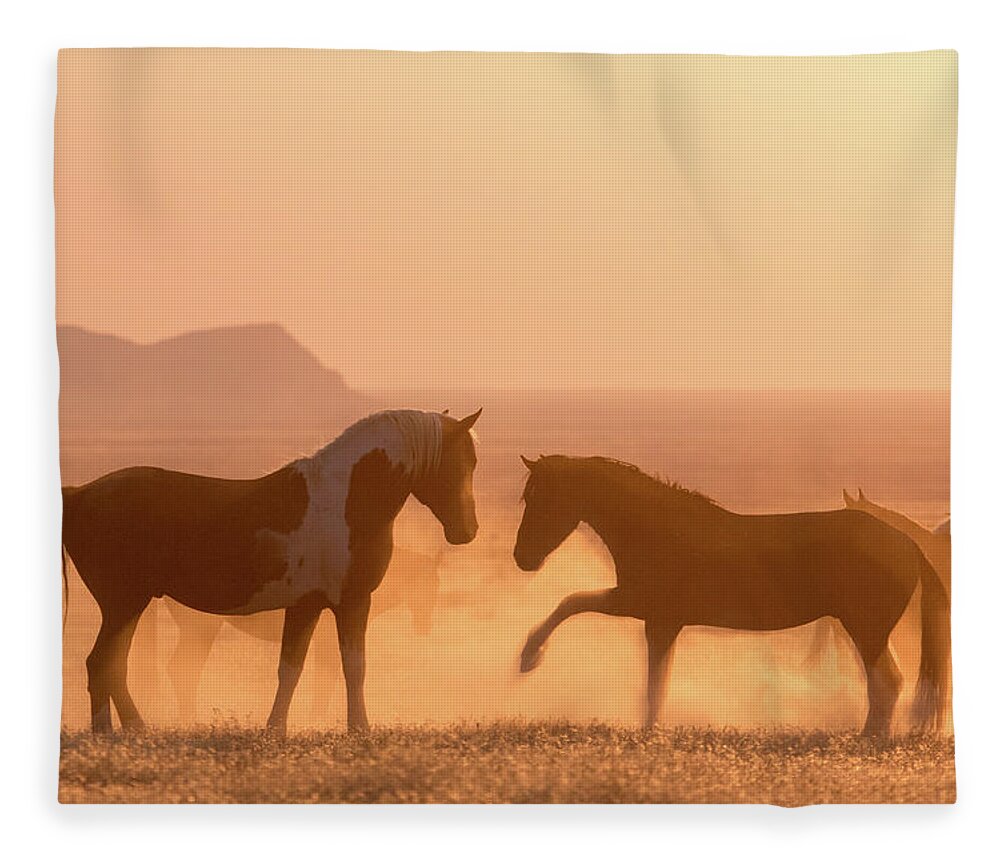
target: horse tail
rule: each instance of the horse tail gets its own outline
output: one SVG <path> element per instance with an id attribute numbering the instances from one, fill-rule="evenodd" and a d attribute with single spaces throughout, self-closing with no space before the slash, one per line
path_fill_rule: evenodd
<path id="1" fill-rule="evenodd" d="M 67 553 L 64 545 L 61 548 L 61 562 L 63 586 L 63 612 L 62 629 L 65 634 L 65 632 L 68 615 L 69 603 L 69 594 L 67 570 Z"/>
<path id="2" fill-rule="evenodd" d="M 65 631 L 68 616 L 69 602 L 69 593 L 67 569 L 67 551 L 64 542 L 61 542 L 61 563 L 63 586 L 63 620 L 62 624 L 63 632 Z M 64 524 L 68 509 L 68 501 L 78 492 L 78 487 L 62 487 L 63 515 Z"/>
<path id="3" fill-rule="evenodd" d="M 948 692 L 950 669 L 950 603 L 948 595 L 936 571 L 921 551 L 920 555 L 920 579 L 922 587 L 921 606 L 921 659 L 917 684 L 911 712 L 912 721 L 918 728 L 940 731 L 944 726 L 947 714 Z"/>

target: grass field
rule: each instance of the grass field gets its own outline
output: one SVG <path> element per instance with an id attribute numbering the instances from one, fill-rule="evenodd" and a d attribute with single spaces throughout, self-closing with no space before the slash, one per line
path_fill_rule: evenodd
<path id="1" fill-rule="evenodd" d="M 954 740 L 918 735 L 875 741 L 850 732 L 836 733 L 790 729 L 753 732 L 691 728 L 646 731 L 593 723 L 503 721 L 442 727 L 382 728 L 365 737 L 338 732 L 301 732 L 281 741 L 261 731 L 231 725 L 96 738 L 87 732 L 64 732 L 60 769 L 60 801 L 66 803 L 764 803 L 793 806 L 817 803 L 946 803 L 955 801 Z"/>

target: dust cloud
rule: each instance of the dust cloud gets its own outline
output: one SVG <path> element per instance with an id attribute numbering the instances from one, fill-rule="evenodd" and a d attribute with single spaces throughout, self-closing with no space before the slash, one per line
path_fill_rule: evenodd
<path id="1" fill-rule="evenodd" d="M 487 720 L 500 717 L 563 718 L 633 724 L 640 720 L 645 677 L 645 646 L 639 621 L 590 615 L 571 619 L 554 634 L 541 666 L 528 676 L 517 673 L 518 657 L 528 631 L 572 591 L 605 587 L 615 582 L 610 557 L 596 535 L 581 527 L 534 575 L 519 571 L 512 559 L 524 472 L 518 453 L 599 453 L 628 459 L 704 491 L 731 509 L 747 512 L 836 508 L 842 487 L 863 484 L 868 493 L 931 524 L 947 514 L 947 398 L 883 398 L 881 407 L 870 401 L 790 404 L 787 399 L 766 404 L 750 398 L 736 408 L 731 397 L 715 403 L 654 401 L 596 411 L 597 418 L 583 426 L 568 407 L 538 423 L 539 406 L 485 405 L 476 489 L 481 525 L 479 538 L 466 547 L 446 547 L 437 522 L 411 498 L 396 527 L 397 544 L 430 555 L 441 549 L 440 590 L 429 635 L 417 635 L 406 607 L 397 607 L 372 619 L 368 636 L 367 703 L 372 722 L 385 725 Z M 866 704 L 862 671 L 846 638 L 832 636 L 813 666 L 804 663 L 817 630 L 813 625 L 775 633 L 742 633 L 703 628 L 686 628 L 679 638 L 663 711 L 664 723 L 740 727 L 791 725 L 836 729 L 860 725 Z M 302 440 L 242 440 L 234 444 L 130 440 L 113 447 L 63 440 L 64 483 L 78 483 L 121 465 L 145 462 L 213 474 L 247 477 L 286 462 L 309 445 Z M 263 725 L 276 685 L 278 644 L 256 639 L 225 625 L 209 655 L 198 691 L 195 721 Z M 152 725 L 177 725 L 178 707 L 165 667 L 177 644 L 177 627 L 161 601 L 155 601 L 144 615 L 130 661 L 130 686 L 141 712 Z M 64 726 L 79 729 L 90 723 L 84 661 L 100 624 L 96 605 L 72 570 L 64 665 Z M 346 714 L 342 674 L 318 669 L 311 654 L 292 708 L 292 727 L 344 727 Z M 900 714 L 911 696 L 918 656 L 912 605 L 892 638 L 906 679 Z M 315 635 L 331 636 L 334 621 L 327 613 Z M 327 712 L 314 710 L 324 691 L 331 693 Z M 427 396 L 427 409 L 456 404 Z"/>

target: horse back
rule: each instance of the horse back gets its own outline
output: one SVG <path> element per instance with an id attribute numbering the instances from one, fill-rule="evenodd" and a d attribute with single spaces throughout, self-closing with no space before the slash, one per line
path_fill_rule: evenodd
<path id="1" fill-rule="evenodd" d="M 712 527 L 687 536 L 686 545 L 678 548 L 676 539 L 661 536 L 663 571 L 649 570 L 646 582 L 639 586 L 643 602 L 687 619 L 687 623 L 747 629 L 779 629 L 804 624 L 828 614 L 844 619 L 859 607 L 879 608 L 886 617 L 903 611 L 919 579 L 921 551 L 909 538 L 861 511 L 843 510 L 776 515 L 729 515 L 719 518 Z"/>
<path id="2" fill-rule="evenodd" d="M 264 583 L 284 575 L 285 559 L 267 538 L 293 532 L 301 523 L 309 503 L 305 478 L 292 466 L 255 480 L 229 480 L 141 466 L 114 472 L 64 494 L 63 541 L 81 576 L 99 602 L 103 594 L 113 598 L 129 591 L 149 597 L 169 595 L 190 606 L 211 611 L 242 606 Z"/>
<path id="3" fill-rule="evenodd" d="M 899 577 L 910 585 L 917 574 L 916 562 L 921 554 L 918 545 L 906 535 L 863 511 L 846 509 L 831 511 L 747 518 L 757 521 L 755 540 L 758 555 L 765 566 L 780 570 L 812 571 L 816 576 L 837 578 L 859 576 L 870 580 L 873 574 L 884 573 L 888 578 Z"/>

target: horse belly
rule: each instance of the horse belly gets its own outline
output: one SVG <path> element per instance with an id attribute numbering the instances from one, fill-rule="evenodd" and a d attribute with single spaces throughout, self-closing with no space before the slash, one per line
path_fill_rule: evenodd
<path id="1" fill-rule="evenodd" d="M 295 535 L 287 536 L 264 532 L 257 536 L 256 551 L 251 555 L 235 554 L 232 561 L 221 558 L 200 558 L 197 564 L 185 564 L 175 569 L 165 585 L 164 593 L 180 603 L 197 610 L 221 615 L 246 616 L 269 611 L 283 610 L 295 605 L 308 595 L 322 594 L 331 605 L 339 604 L 343 576 L 332 552 L 321 546 L 303 547 L 294 540 Z"/>
<path id="2" fill-rule="evenodd" d="M 262 612 L 286 609 L 297 604 L 305 597 L 321 593 L 332 606 L 339 605 L 340 593 L 339 581 L 313 576 L 293 576 L 268 583 L 258 591 L 244 604 L 230 610 L 224 614 L 239 615 L 251 615 Z"/>
<path id="3" fill-rule="evenodd" d="M 783 605 L 763 600 L 759 601 L 752 601 L 741 606 L 716 603 L 710 606 L 694 607 L 685 613 L 687 624 L 727 628 L 737 630 L 772 631 L 792 628 L 808 624 L 832 612 L 816 604 L 811 606 Z"/>
<path id="4" fill-rule="evenodd" d="M 288 536 L 266 531 L 258 535 L 259 554 L 264 569 L 274 568 L 281 575 L 269 577 L 247 602 L 231 613 L 243 615 L 291 607 L 307 596 L 322 594 L 331 606 L 339 605 L 344 580 L 350 560 L 346 537 L 342 530 L 330 529 L 317 513 L 310 512 L 300 529 Z"/>
<path id="5" fill-rule="evenodd" d="M 732 629 L 766 631 L 786 629 L 804 625 L 833 612 L 833 607 L 825 597 L 822 588 L 817 588 L 810 578 L 799 575 L 786 577 L 770 572 L 743 572 L 739 575 L 720 577 L 714 583 L 711 577 L 701 578 L 698 584 L 677 597 L 676 606 L 686 624 L 719 627 Z"/>

